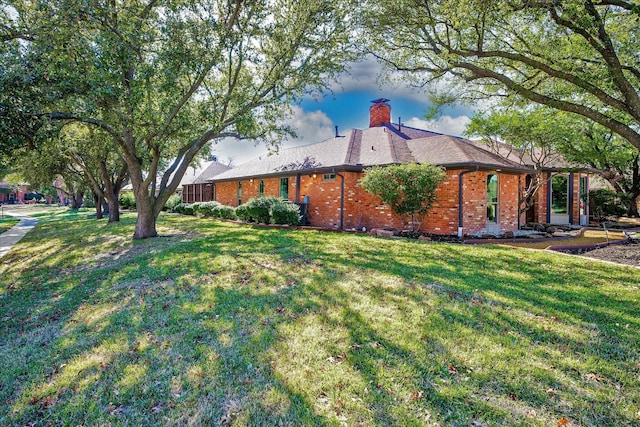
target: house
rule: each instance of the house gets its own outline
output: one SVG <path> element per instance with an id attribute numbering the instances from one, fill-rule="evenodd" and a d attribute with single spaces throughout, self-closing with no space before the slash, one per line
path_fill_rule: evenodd
<path id="1" fill-rule="evenodd" d="M 443 166 L 447 177 L 436 189 L 436 200 L 421 226 L 422 231 L 437 234 L 472 235 L 486 233 L 499 233 L 518 230 L 526 217 L 519 214 L 520 188 L 524 185 L 528 174 L 536 172 L 530 167 L 506 158 L 463 138 L 391 123 L 391 107 L 386 99 L 376 99 L 369 110 L 370 124 L 367 129 L 353 129 L 318 143 L 283 150 L 273 155 L 263 156 L 218 174 L 207 181 L 212 187 L 206 197 L 234 207 L 256 196 L 278 196 L 294 202 L 306 204 L 308 224 L 319 227 L 345 229 L 381 228 L 404 229 L 408 225 L 378 198 L 364 191 L 359 182 L 368 166 L 417 162 Z"/>
<path id="2" fill-rule="evenodd" d="M 29 192 L 27 185 L 11 185 L 4 181 L 0 181 L 0 204 L 8 204 L 25 203 L 25 197 Z"/>

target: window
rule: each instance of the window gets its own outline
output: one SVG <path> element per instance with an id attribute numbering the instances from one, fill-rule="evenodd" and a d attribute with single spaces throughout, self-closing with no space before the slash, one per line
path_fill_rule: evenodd
<path id="1" fill-rule="evenodd" d="M 336 179 L 336 175 L 335 173 L 332 173 L 328 174 L 323 174 L 322 180 L 325 181 L 333 181 Z"/>
<path id="2" fill-rule="evenodd" d="M 242 203 L 242 182 L 240 181 L 238 181 L 238 191 L 237 189 L 238 195 L 238 205 L 239 207 Z"/>
<path id="3" fill-rule="evenodd" d="M 587 176 L 580 176 L 580 185 L 579 192 L 580 198 L 579 205 L 580 215 L 586 215 L 587 209 L 586 209 L 588 201 L 588 180 Z"/>
<path id="4" fill-rule="evenodd" d="M 490 173 L 487 177 L 487 222 L 497 223 L 498 203 L 498 176 Z"/>
<path id="5" fill-rule="evenodd" d="M 264 180 L 260 179 L 259 182 L 259 195 L 260 197 L 264 196 Z"/>
<path id="6" fill-rule="evenodd" d="M 557 175 L 552 177 L 551 184 L 552 188 L 551 207 L 551 214 L 568 214 L 568 177 L 565 175 Z"/>
<path id="7" fill-rule="evenodd" d="M 280 197 L 286 200 L 288 200 L 288 196 L 289 178 L 280 178 Z"/>

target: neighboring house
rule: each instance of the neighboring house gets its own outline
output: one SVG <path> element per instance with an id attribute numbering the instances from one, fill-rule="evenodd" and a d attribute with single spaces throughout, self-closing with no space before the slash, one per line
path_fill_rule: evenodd
<path id="1" fill-rule="evenodd" d="M 215 200 L 214 185 L 209 180 L 218 175 L 230 169 L 230 167 L 214 160 L 215 161 L 208 162 L 205 168 L 200 170 L 198 174 L 191 175 L 187 172 L 181 183 L 181 193 L 183 203 L 189 203 Z"/>
<path id="2" fill-rule="evenodd" d="M 29 191 L 26 185 L 11 185 L 3 181 L 0 181 L 0 204 L 8 204 L 25 203 L 25 196 Z"/>

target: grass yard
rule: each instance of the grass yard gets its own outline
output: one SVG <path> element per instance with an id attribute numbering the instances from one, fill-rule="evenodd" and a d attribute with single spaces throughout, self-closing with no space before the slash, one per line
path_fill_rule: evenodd
<path id="1" fill-rule="evenodd" d="M 158 230 L 166 237 L 132 242 L 134 216 L 126 213 L 121 224 L 109 224 L 81 215 L 40 219 L 40 224 L 0 262 L 0 425 L 280 425 L 603 426 L 628 426 L 640 424 L 640 275 L 637 269 L 621 268 L 572 257 L 493 246 L 472 246 L 385 239 L 359 235 L 265 229 L 175 215 L 162 215 Z"/>
<path id="2" fill-rule="evenodd" d="M 19 220 L 10 216 L 6 215 L 3 216 L 5 217 L 0 219 L 0 234 L 10 229 L 19 222 Z"/>

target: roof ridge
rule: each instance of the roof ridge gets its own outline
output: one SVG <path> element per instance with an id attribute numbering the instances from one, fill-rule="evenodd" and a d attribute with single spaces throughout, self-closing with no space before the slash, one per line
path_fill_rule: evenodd
<path id="1" fill-rule="evenodd" d="M 355 129 L 351 129 L 351 135 L 349 143 L 347 149 L 347 154 L 345 160 L 345 164 L 354 164 L 359 162 L 361 145 L 361 132 L 363 131 L 353 128 Z"/>

